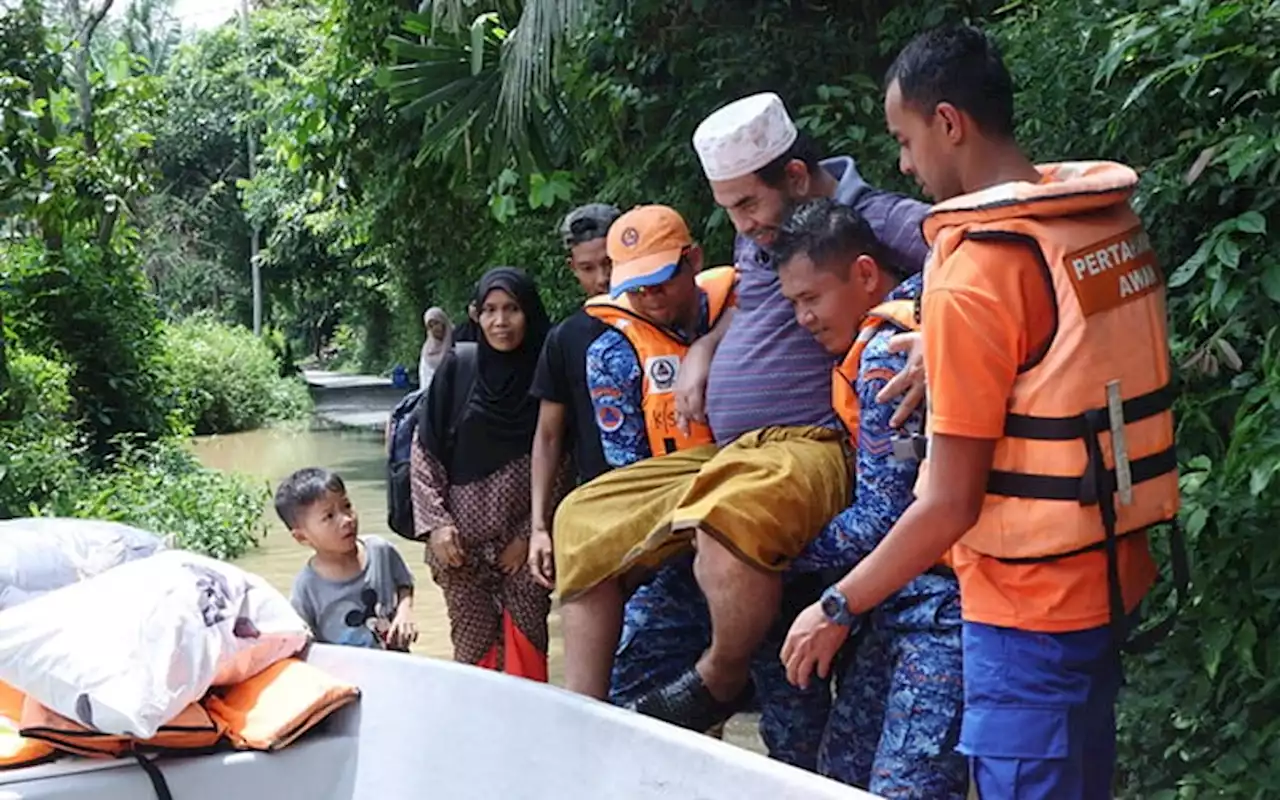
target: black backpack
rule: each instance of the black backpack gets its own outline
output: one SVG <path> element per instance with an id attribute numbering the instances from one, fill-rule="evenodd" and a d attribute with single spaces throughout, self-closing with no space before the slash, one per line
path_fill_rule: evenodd
<path id="1" fill-rule="evenodd" d="M 420 404 L 426 401 L 428 390 L 423 388 L 407 394 L 392 411 L 388 427 L 387 444 L 387 489 L 388 525 L 392 531 L 406 538 L 416 540 L 411 492 L 410 463 L 415 431 L 418 425 Z M 449 414 L 451 435 L 467 405 L 476 374 L 476 345 L 472 343 L 458 343 L 454 349 L 453 392 Z"/>

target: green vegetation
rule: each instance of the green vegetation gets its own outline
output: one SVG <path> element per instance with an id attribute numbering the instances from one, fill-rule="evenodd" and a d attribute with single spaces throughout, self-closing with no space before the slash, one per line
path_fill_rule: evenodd
<path id="1" fill-rule="evenodd" d="M 1178 630 L 1156 653 L 1133 660 L 1121 710 L 1123 797 L 1271 797 L 1280 779 L 1280 605 L 1277 474 L 1280 463 L 1280 235 L 1274 222 L 1280 189 L 1280 3 L 1273 0 L 1050 0 L 832 3 L 573 0 L 276 0 L 256 4 L 248 43 L 233 22 L 174 44 L 161 0 L 135 4 L 127 23 L 107 21 L 94 33 L 81 10 L 105 1 L 70 0 L 47 26 L 35 1 L 0 18 L 0 248 L 9 388 L 1 427 L 7 460 L 0 488 L 4 510 L 55 502 L 113 513 L 126 509 L 72 494 L 70 456 L 137 476 L 172 459 L 162 451 L 121 451 L 120 435 L 156 441 L 180 431 L 255 424 L 295 405 L 289 390 L 274 410 L 244 409 L 240 386 L 212 364 L 238 364 L 264 386 L 271 383 L 262 351 L 212 325 L 249 323 L 248 252 L 252 227 L 261 228 L 267 324 L 278 333 L 273 353 L 337 354 L 344 364 L 372 370 L 416 363 L 423 308 L 438 303 L 459 316 L 472 281 L 492 263 L 524 265 L 538 277 L 552 312 L 566 312 L 577 300 L 553 233 L 558 217 L 579 201 L 668 202 L 686 213 L 715 263 L 728 260 L 732 230 L 711 201 L 689 142 L 696 123 L 714 107 L 749 92 L 773 88 L 829 151 L 853 154 L 868 180 L 907 192 L 880 111 L 880 76 L 900 46 L 922 28 L 962 17 L 982 23 L 1001 40 L 1018 83 L 1022 140 L 1039 160 L 1114 158 L 1134 165 L 1144 177 L 1138 204 L 1166 265 L 1179 388 L 1179 447 L 1195 586 Z M 245 133 L 261 137 L 255 177 L 249 180 Z"/>
<path id="2" fill-rule="evenodd" d="M 166 355 L 164 362 L 170 384 L 177 392 L 175 412 L 182 423 L 198 434 L 225 433 L 254 429 L 274 421 L 301 417 L 310 410 L 311 400 L 304 385 L 297 379 L 280 377 L 280 365 L 267 343 L 246 329 L 218 323 L 208 316 L 198 316 L 165 327 L 164 344 Z"/>
<path id="3" fill-rule="evenodd" d="M 267 488 L 202 466 L 173 438 L 142 442 L 123 437 L 113 442 L 113 453 L 103 462 L 89 459 L 80 427 L 73 418 L 67 365 L 19 350 L 10 350 L 8 364 L 10 383 L 0 399 L 5 414 L 0 426 L 0 518 L 31 515 L 74 516 L 118 520 L 174 538 L 180 546 L 226 559 L 242 554 L 264 531 L 261 512 L 267 498 Z"/>
<path id="4" fill-rule="evenodd" d="M 176 442 L 165 441 L 143 448 L 122 447 L 107 470 L 87 474 L 71 502 L 44 508 L 45 513 L 119 521 L 173 538 L 178 546 L 227 560 L 243 554 L 266 532 L 262 512 L 269 495 L 268 486 L 201 466 L 193 455 Z"/>
<path id="5" fill-rule="evenodd" d="M 114 518 L 172 536 L 184 546 L 223 557 L 235 556 L 253 543 L 260 528 L 265 489 L 199 466 L 180 441 L 192 432 L 230 432 L 305 413 L 310 402 L 298 381 L 280 377 L 286 371 L 268 343 L 208 318 L 164 323 L 176 307 L 156 303 L 164 284 L 147 266 L 176 261 L 164 248 L 169 194 L 156 190 L 158 136 L 170 96 L 160 73 L 176 43 L 175 29 L 164 24 L 164 2 L 136 2 L 120 20 L 105 18 L 103 4 L 73 1 L 54 7 L 28 0 L 0 14 L 0 246 L 0 515 L 57 514 Z"/>

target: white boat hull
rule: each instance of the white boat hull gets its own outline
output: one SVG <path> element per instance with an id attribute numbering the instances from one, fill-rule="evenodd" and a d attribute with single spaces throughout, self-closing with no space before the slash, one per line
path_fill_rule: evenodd
<path id="1" fill-rule="evenodd" d="M 157 763 L 176 800 L 275 800 L 282 797 L 310 800 L 397 800 L 401 798 L 549 800 L 677 800 L 823 798 L 870 799 L 871 795 L 709 738 L 547 686 L 481 669 L 412 656 L 316 644 L 308 660 L 361 687 L 362 698 L 290 748 L 277 753 L 235 753 L 189 758 L 168 758 Z M 136 763 L 126 760 L 98 761 L 67 759 L 55 763 L 0 773 L 0 800 L 91 798 L 98 800 L 144 800 L 155 796 L 149 779 Z"/>

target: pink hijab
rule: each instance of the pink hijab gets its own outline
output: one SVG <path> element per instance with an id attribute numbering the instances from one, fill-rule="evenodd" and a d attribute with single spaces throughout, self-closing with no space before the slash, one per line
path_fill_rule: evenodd
<path id="1" fill-rule="evenodd" d="M 424 314 L 423 319 L 427 334 L 420 356 L 420 380 L 424 386 L 429 377 L 439 367 L 447 353 L 453 349 L 453 327 L 445 311 L 439 307 L 432 307 Z M 434 321 L 442 323 L 445 329 L 444 335 L 439 338 L 433 336 L 428 324 Z"/>

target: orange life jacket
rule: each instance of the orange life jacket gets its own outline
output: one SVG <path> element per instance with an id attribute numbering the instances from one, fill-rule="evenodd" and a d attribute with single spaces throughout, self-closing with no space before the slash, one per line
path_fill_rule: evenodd
<path id="1" fill-rule="evenodd" d="M 43 762 L 55 756 L 56 752 L 55 748 L 46 742 L 21 735 L 21 718 L 25 695 L 6 683 L 0 682 L 0 770 L 28 766 Z"/>
<path id="2" fill-rule="evenodd" d="M 1009 242 L 1026 247 L 1040 261 L 1056 303 L 1057 323 L 1048 345 L 1019 367 L 1008 405 L 1004 436 L 996 444 L 987 494 L 978 520 L 961 541 L 977 552 L 1005 561 L 1035 563 L 1102 549 L 1108 551 L 1113 623 L 1122 617 L 1115 539 L 1175 518 L 1179 507 L 1164 280 L 1146 232 L 1128 202 L 1139 179 L 1130 168 L 1107 161 L 1042 165 L 1045 181 L 1007 183 L 941 203 L 924 220 L 924 234 L 933 248 L 930 270 L 943 263 L 965 242 Z M 1120 431 L 1126 454 L 1117 473 L 1112 424 Z"/>
<path id="3" fill-rule="evenodd" d="M 674 387 L 681 362 L 690 344 L 673 331 L 642 316 L 633 309 L 625 295 L 615 300 L 605 295 L 589 299 L 583 308 L 587 313 L 619 330 L 633 346 L 642 369 L 642 406 L 646 423 L 645 427 L 652 454 L 656 456 L 711 443 L 714 439 L 710 428 L 702 423 L 691 423 L 689 435 L 684 435 L 676 425 Z M 714 326 L 731 302 L 736 281 L 736 270 L 732 267 L 719 267 L 700 272 L 695 279 L 708 298 L 710 325 Z"/>
<path id="4" fill-rule="evenodd" d="M 23 708 L 21 722 L 21 734 L 25 737 L 46 742 L 58 750 L 88 757 L 118 757 L 138 753 L 163 753 L 194 750 L 205 750 L 215 746 L 223 739 L 223 729 L 198 702 L 188 705 L 176 718 L 161 726 L 154 737 L 143 740 L 130 736 L 105 733 L 88 728 L 55 712 L 27 696 Z"/>
<path id="5" fill-rule="evenodd" d="M 887 325 L 895 327 L 902 331 L 919 330 L 919 325 L 916 319 L 916 303 L 911 300 L 894 300 L 880 304 L 871 309 L 861 324 L 859 332 L 851 348 L 841 363 L 833 369 L 832 394 L 832 405 L 848 432 L 851 443 L 856 450 L 859 428 L 860 406 L 854 387 L 858 378 L 862 355 L 866 347 L 877 332 Z"/>
<path id="6" fill-rule="evenodd" d="M 854 387 L 859 375 L 862 355 L 872 338 L 885 326 L 891 326 L 901 331 L 914 331 L 920 329 L 916 302 L 912 300 L 894 300 L 880 304 L 870 310 L 861 324 L 859 332 L 852 346 L 841 363 L 833 369 L 832 394 L 833 407 L 848 432 L 853 449 L 857 450 L 860 416 L 860 403 Z M 950 570 L 952 563 L 949 552 L 940 559 L 939 565 Z"/>
<path id="7" fill-rule="evenodd" d="M 26 740 L 46 747 L 45 756 L 57 750 L 89 757 L 119 757 L 146 753 L 167 754 L 206 750 L 228 744 L 238 749 L 275 750 L 287 746 L 334 711 L 358 699 L 360 690 L 297 658 L 283 659 L 251 678 L 233 686 L 215 688 L 198 703 L 189 704 L 178 716 L 161 727 L 155 736 L 145 740 L 93 730 L 62 716 L 26 696 L 20 712 L 20 735 Z"/>
<path id="8" fill-rule="evenodd" d="M 359 691 L 356 687 L 339 680 L 320 669 L 296 658 L 288 658 L 274 664 L 254 677 L 233 686 L 216 688 L 202 701 L 213 718 L 224 727 L 233 745 L 239 749 L 274 751 L 285 747 L 336 710 L 358 699 Z"/>

